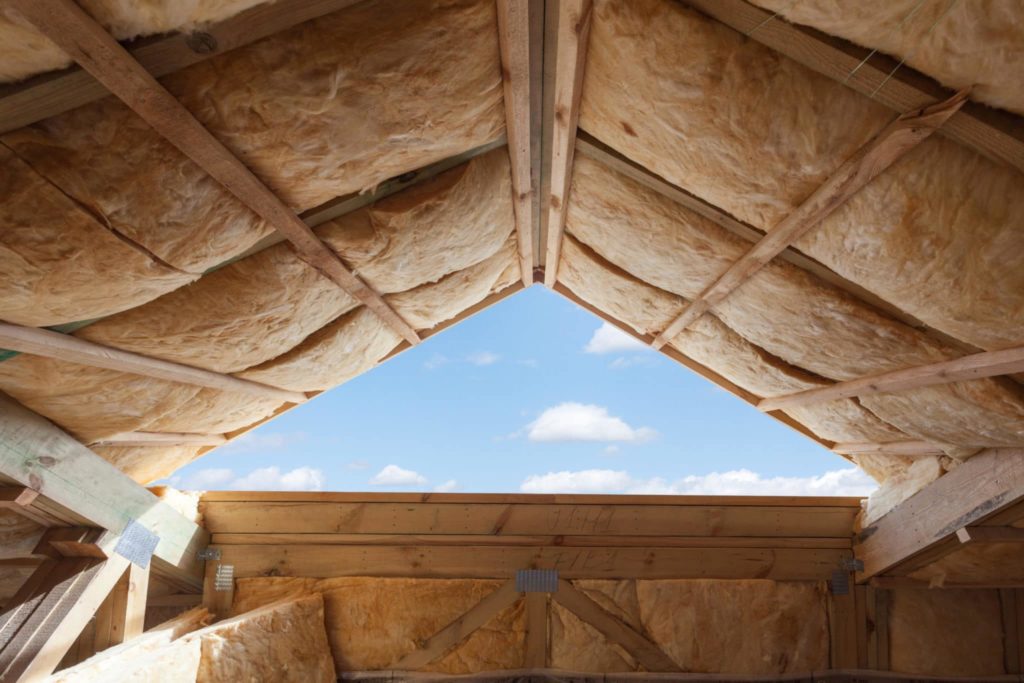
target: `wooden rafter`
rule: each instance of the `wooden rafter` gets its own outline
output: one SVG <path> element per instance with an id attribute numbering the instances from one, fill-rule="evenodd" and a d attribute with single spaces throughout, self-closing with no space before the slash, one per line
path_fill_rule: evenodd
<path id="1" fill-rule="evenodd" d="M 222 445 L 227 441 L 226 437 L 222 434 L 163 433 L 145 432 L 128 432 L 114 435 L 93 443 L 91 446 L 150 446 L 183 445 L 215 446 Z"/>
<path id="2" fill-rule="evenodd" d="M 863 582 L 899 566 L 902 573 L 936 560 L 961 546 L 955 535 L 958 530 L 979 524 L 1001 526 L 1008 522 L 1000 514 L 1024 515 L 1024 511 L 1018 507 L 1024 499 L 1024 449 L 991 449 L 978 454 L 930 484 L 881 518 L 862 530 L 859 543 L 855 545 L 855 556 L 863 562 L 864 568 L 857 573 L 857 581 Z"/>
<path id="3" fill-rule="evenodd" d="M 959 529 L 956 533 L 957 538 L 962 545 L 975 544 L 1008 543 L 1024 543 L 1024 528 L 1005 526 L 974 526 Z"/>
<path id="4" fill-rule="evenodd" d="M 548 594 L 540 592 L 529 592 L 524 595 L 526 619 L 524 666 L 528 668 L 543 668 L 547 666 L 548 658 Z"/>
<path id="5" fill-rule="evenodd" d="M 757 405 L 761 411 L 771 411 L 843 398 L 909 390 L 922 387 L 1024 372 L 1024 346 L 997 351 L 983 352 L 962 357 L 957 359 L 886 372 L 842 382 L 818 389 L 813 389 L 782 396 L 764 399 Z"/>
<path id="6" fill-rule="evenodd" d="M 336 253 L 317 237 L 315 233 L 214 136 L 174 97 L 94 20 L 71 0 L 54 0 L 44 3 L 27 0 L 11 0 L 11 6 L 36 28 L 61 48 L 159 133 L 246 205 L 284 235 L 291 243 L 298 256 L 363 304 L 411 344 L 421 341 L 416 332 L 387 304 L 383 298 L 346 267 Z"/>
<path id="7" fill-rule="evenodd" d="M 920 107 L 930 102 L 947 98 L 951 92 L 929 78 L 882 54 L 868 50 L 810 28 L 794 25 L 769 11 L 755 6 L 745 0 L 678 0 L 815 71 L 840 82 L 899 113 Z M 1019 117 L 969 102 L 961 111 L 955 114 L 941 130 L 941 134 L 990 158 L 1024 170 L 1024 128 Z"/>
<path id="8" fill-rule="evenodd" d="M 939 445 L 925 441 L 906 441 L 904 442 L 873 443 L 863 442 L 850 442 L 836 443 L 831 450 L 837 454 L 844 455 L 878 454 L 891 455 L 922 456 L 940 456 L 946 453 Z"/>
<path id="9" fill-rule="evenodd" d="M 552 599 L 595 628 L 611 642 L 623 648 L 649 672 L 665 672 L 678 671 L 679 667 L 654 643 L 645 636 L 617 617 L 607 611 L 564 579 L 559 579 L 557 592 L 552 594 Z"/>
<path id="10" fill-rule="evenodd" d="M 582 89 L 585 62 L 592 11 L 592 0 L 563 0 L 558 3 L 558 26 L 553 101 L 553 121 L 551 139 L 550 181 L 544 209 L 547 213 L 547 239 L 545 265 L 545 285 L 552 288 L 557 280 L 565 218 L 571 182 L 572 165 Z"/>
<path id="11" fill-rule="evenodd" d="M 133 58 L 157 78 L 310 20 L 345 8 L 362 0 L 279 0 L 259 5 L 199 31 L 186 31 L 140 39 L 126 45 Z M 58 72 L 42 74 L 21 83 L 0 86 L 0 133 L 16 129 L 108 96 L 109 92 L 95 77 L 79 67 L 72 67 Z"/>
<path id="12" fill-rule="evenodd" d="M 421 644 L 419 648 L 405 656 L 393 666 L 398 670 L 416 670 L 439 658 L 447 651 L 484 625 L 502 611 L 517 602 L 521 595 L 516 589 L 515 582 L 510 579 L 495 591 L 486 596 L 472 608 L 434 635 Z"/>
<path id="13" fill-rule="evenodd" d="M 530 23 L 529 0 L 497 0 L 496 7 L 501 60 L 508 147 L 511 165 L 512 186 L 521 280 L 525 288 L 533 284 L 533 229 L 531 142 L 531 106 Z"/>
<path id="14" fill-rule="evenodd" d="M 772 228 L 749 250 L 697 296 L 655 339 L 652 346 L 660 348 L 740 287 L 773 259 L 848 200 L 873 179 L 941 127 L 966 102 L 966 92 L 959 92 L 948 100 L 903 114 L 887 126 L 841 166 L 798 207 Z"/>
<path id="15" fill-rule="evenodd" d="M 272 398 L 284 402 L 301 403 L 307 399 L 304 393 L 277 388 L 224 374 L 138 354 L 95 343 L 81 338 L 42 328 L 27 327 L 0 322 L 0 348 L 51 358 L 78 364 L 141 375 L 181 383 Z"/>
<path id="16" fill-rule="evenodd" d="M 153 559 L 156 571 L 164 578 L 176 584 L 197 588 L 201 585 L 200 570 L 196 552 L 209 542 L 207 532 L 51 423 L 0 393 L 0 475 L 21 485 L 40 491 L 47 500 L 71 510 L 79 519 L 117 534 L 121 533 L 133 519 L 160 538 Z"/>

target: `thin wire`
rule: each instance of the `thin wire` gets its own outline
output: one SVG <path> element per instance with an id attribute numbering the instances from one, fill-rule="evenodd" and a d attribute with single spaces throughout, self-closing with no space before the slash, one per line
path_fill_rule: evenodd
<path id="1" fill-rule="evenodd" d="M 847 75 L 842 82 L 845 86 L 851 77 L 865 65 L 880 49 L 876 48 L 870 51 Z M 920 0 L 903 18 L 895 28 L 894 30 L 900 30 L 917 12 L 924 4 L 926 0 Z"/>
<path id="2" fill-rule="evenodd" d="M 750 37 L 755 32 L 781 14 L 789 10 L 796 4 L 797 0 L 792 0 L 787 6 L 775 12 L 762 21 L 744 34 L 746 37 Z"/>
<path id="3" fill-rule="evenodd" d="M 924 41 L 932 32 L 941 20 L 945 18 L 960 0 L 951 0 L 945 11 L 937 17 L 937 18 L 926 31 L 918 40 L 917 45 L 903 58 L 899 62 L 879 85 L 875 89 L 869 96 L 873 98 L 881 89 L 894 75 L 901 66 L 909 59 L 913 57 L 917 50 Z"/>

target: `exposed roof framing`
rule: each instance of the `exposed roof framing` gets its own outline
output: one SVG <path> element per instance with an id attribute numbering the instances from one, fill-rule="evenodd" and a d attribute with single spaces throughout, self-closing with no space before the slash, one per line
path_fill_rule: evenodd
<path id="1" fill-rule="evenodd" d="M 912 110 L 933 101 L 947 98 L 951 92 L 931 79 L 903 65 L 894 70 L 896 62 L 887 56 L 870 51 L 808 27 L 791 24 L 771 12 L 755 6 L 743 0 L 678 0 L 817 72 L 843 83 L 861 93 L 898 112 Z M 1004 162 L 1024 171 L 1024 129 L 1017 117 L 969 102 L 962 110 L 951 117 L 949 123 L 941 129 L 943 135 L 992 159 Z"/>
<path id="2" fill-rule="evenodd" d="M 270 386 L 224 374 L 138 354 L 98 344 L 81 338 L 42 328 L 36 328 L 0 323 L 0 348 L 62 360 L 83 365 L 142 375 L 187 384 L 268 397 L 292 403 L 303 403 L 307 398 L 305 394 Z"/>
<path id="3" fill-rule="evenodd" d="M 146 432 L 133 432 L 114 435 L 92 444 L 94 446 L 107 445 L 130 446 L 150 446 L 183 445 L 187 444 L 209 446 L 217 446 L 226 443 L 227 439 L 224 435 L 218 434 L 163 433 Z"/>
<path id="4" fill-rule="evenodd" d="M 903 442 L 877 443 L 851 442 L 837 443 L 831 448 L 834 453 L 844 455 L 878 454 L 920 456 L 927 455 L 942 456 L 945 452 L 938 446 L 926 441 L 907 441 Z"/>
<path id="5" fill-rule="evenodd" d="M 527 287 L 533 284 L 533 240 L 534 228 L 532 167 L 531 57 L 529 0 L 497 0 L 498 31 L 502 65 L 502 76 L 506 117 L 506 129 L 511 166 L 513 197 L 522 285 Z"/>
<path id="6" fill-rule="evenodd" d="M 180 32 L 140 39 L 126 46 L 135 60 L 154 77 L 160 77 L 312 19 L 343 9 L 362 0 L 280 0 L 259 5 L 226 20 L 193 32 Z M 58 72 L 39 75 L 22 83 L 0 86 L 0 133 L 16 129 L 107 96 L 110 92 L 89 72 L 78 67 L 72 67 Z"/>
<path id="7" fill-rule="evenodd" d="M 843 164 L 802 203 L 781 221 L 694 299 L 651 343 L 656 348 L 660 348 L 688 327 L 713 306 L 726 298 L 784 250 L 791 245 L 891 165 L 942 126 L 966 101 L 966 92 L 959 92 L 948 100 L 903 114 L 887 126 Z"/>
<path id="8" fill-rule="evenodd" d="M 419 336 L 381 297 L 345 266 L 337 255 L 317 237 L 314 232 L 178 102 L 175 98 L 94 20 L 71 0 L 56 0 L 51 3 L 35 3 L 28 0 L 18 0 L 12 4 L 29 22 L 71 56 L 158 132 L 256 213 L 269 222 L 291 242 L 298 256 L 370 309 L 411 344 L 420 342 Z"/>
<path id="9" fill-rule="evenodd" d="M 592 0 L 565 0 L 558 3 L 558 20 L 553 102 L 553 121 L 551 137 L 550 182 L 545 203 L 547 215 L 547 240 L 545 266 L 545 286 L 553 287 L 557 278 L 566 211 L 569 198 L 575 144 L 592 7 Z"/>
<path id="10" fill-rule="evenodd" d="M 1024 372 L 1024 346 L 997 351 L 983 352 L 951 360 L 887 372 L 837 383 L 831 386 L 794 393 L 789 395 L 763 399 L 758 405 L 759 410 L 769 411 L 841 398 L 870 395 L 879 393 L 904 391 L 921 387 Z"/>

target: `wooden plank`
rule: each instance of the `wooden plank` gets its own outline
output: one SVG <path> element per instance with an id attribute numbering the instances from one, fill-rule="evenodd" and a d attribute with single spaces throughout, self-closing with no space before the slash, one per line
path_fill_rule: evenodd
<path id="1" fill-rule="evenodd" d="M 524 666 L 528 668 L 544 668 L 548 666 L 548 594 L 539 592 L 524 593 L 526 624 Z"/>
<path id="2" fill-rule="evenodd" d="M 220 620 L 230 615 L 233 603 L 234 585 L 233 579 L 228 590 L 216 590 L 216 579 L 218 570 L 221 564 L 231 564 L 218 561 L 210 560 L 206 562 L 202 599 L 202 605 Z"/>
<path id="3" fill-rule="evenodd" d="M 856 648 L 858 668 L 865 669 L 869 668 L 869 634 L 867 608 L 867 586 L 850 586 L 853 593 L 856 623 Z"/>
<path id="4" fill-rule="evenodd" d="M 365 492 L 253 491 L 232 491 L 203 491 L 200 505 L 218 502 L 260 502 L 409 503 L 454 504 L 577 505 L 625 505 L 730 506 L 795 507 L 843 507 L 860 509 L 862 497 L 804 496 L 690 495 L 584 494 L 465 493 L 387 493 Z"/>
<path id="5" fill-rule="evenodd" d="M 965 527 L 956 531 L 956 535 L 961 544 L 1020 543 L 1024 543 L 1024 528 L 1001 526 L 977 526 L 975 527 Z"/>
<path id="6" fill-rule="evenodd" d="M 830 642 L 830 661 L 832 669 L 857 669 L 857 627 L 854 594 L 838 595 L 830 593 L 828 595 L 828 611 Z"/>
<path id="7" fill-rule="evenodd" d="M 876 443 L 852 442 L 836 443 L 831 450 L 840 455 L 876 454 L 920 456 L 941 456 L 946 454 L 939 446 L 927 441 L 906 441 L 902 442 Z"/>
<path id="8" fill-rule="evenodd" d="M 1024 675 L 1024 588 L 1019 587 L 1015 589 L 1016 611 L 1016 618 L 1018 637 L 1018 643 L 1017 647 L 1018 657 L 1018 665 L 1017 672 Z"/>
<path id="9" fill-rule="evenodd" d="M 133 57 L 154 77 L 160 77 L 309 20 L 347 7 L 361 0 L 278 0 L 272 3 L 261 4 L 226 20 L 202 28 L 201 32 L 185 31 L 139 39 L 125 45 Z M 89 73 L 77 66 L 59 71 L 40 75 L 20 83 L 0 86 L 0 133 L 16 129 L 108 96 L 110 92 Z"/>
<path id="10" fill-rule="evenodd" d="M 888 125 L 870 141 L 844 162 L 801 204 L 767 232 L 763 238 L 731 265 L 713 282 L 702 290 L 653 342 L 654 348 L 660 348 L 754 276 L 775 257 L 798 240 L 857 193 L 872 180 L 939 129 L 966 102 L 966 91 L 962 91 L 947 100 L 904 113 Z"/>
<path id="11" fill-rule="evenodd" d="M 205 526 L 212 533 L 250 533 L 441 534 L 530 535 L 681 536 L 757 536 L 850 538 L 856 513 L 851 507 L 819 507 L 810 515 L 804 507 L 714 506 L 542 505 L 379 503 L 268 502 L 259 504 L 205 501 L 202 509 Z"/>
<path id="12" fill-rule="evenodd" d="M 531 138 L 531 65 L 529 0 L 497 0 L 496 5 L 508 145 L 511 167 L 513 198 L 521 278 L 524 288 L 533 285 L 533 234 Z"/>
<path id="13" fill-rule="evenodd" d="M 460 547 L 296 545 L 260 545 L 213 546 L 222 550 L 222 562 L 234 565 L 236 577 L 269 576 L 321 577 L 352 576 L 443 578 L 511 578 L 519 568 L 554 568 L 565 578 L 648 579 L 699 578 L 733 579 L 820 580 L 827 578 L 842 559 L 850 557 L 850 551 L 838 549 L 690 548 L 578 548 L 465 546 Z"/>
<path id="14" fill-rule="evenodd" d="M 420 645 L 418 649 L 406 655 L 395 664 L 394 668 L 400 670 L 416 670 L 440 658 L 446 652 L 484 625 L 498 614 L 518 601 L 521 594 L 515 590 L 515 581 L 508 581 L 495 591 L 486 596 L 472 608 Z"/>
<path id="15" fill-rule="evenodd" d="M 143 446 L 186 445 L 190 444 L 195 445 L 217 446 L 226 443 L 226 437 L 222 434 L 163 433 L 145 432 L 126 432 L 117 434 L 91 444 L 93 446 L 111 445 L 124 446 Z"/>
<path id="16" fill-rule="evenodd" d="M 611 642 L 623 648 L 648 671 L 655 672 L 679 671 L 679 667 L 654 643 L 616 616 L 607 611 L 564 579 L 559 579 L 558 590 L 552 594 L 552 599 L 595 628 Z"/>
<path id="17" fill-rule="evenodd" d="M 1024 346 L 996 351 L 979 352 L 956 359 L 880 373 L 842 382 L 818 389 L 813 389 L 782 396 L 763 399 L 757 406 L 761 411 L 770 411 L 844 398 L 902 391 L 928 386 L 1024 372 Z"/>
<path id="18" fill-rule="evenodd" d="M 81 338 L 42 328 L 27 327 L 0 322 L 0 348 L 95 367 L 124 372 L 187 384 L 265 397 L 287 402 L 300 403 L 306 400 L 306 394 L 273 387 L 223 374 L 134 353 L 95 343 Z"/>
<path id="19" fill-rule="evenodd" d="M 195 554 L 209 540 L 206 531 L 188 519 L 51 423 L 0 393 L 0 474 L 20 484 L 38 491 L 45 497 L 72 510 L 92 524 L 119 534 L 132 519 L 160 537 L 153 560 L 160 575 L 194 586 L 200 586 L 199 569 Z"/>
<path id="20" fill-rule="evenodd" d="M 52 588 L 32 619 L 21 628 L 15 638 L 0 653 L 0 676 L 6 681 L 37 681 L 53 672 L 78 637 L 85 625 L 95 613 L 129 564 L 124 558 L 116 556 L 107 560 L 71 559 L 62 561 L 75 572 Z"/>
<path id="21" fill-rule="evenodd" d="M 735 548 L 809 548 L 852 549 L 851 538 L 728 537 L 652 536 L 574 535 L 485 535 L 433 534 L 426 535 L 390 534 L 282 533 L 213 533 L 211 543 L 215 545 L 350 545 L 373 546 L 460 546 L 580 547 Z"/>
<path id="22" fill-rule="evenodd" d="M 778 52 L 871 98 L 897 112 L 903 112 L 949 96 L 950 91 L 931 79 L 892 59 L 807 27 L 791 24 L 780 18 L 773 20 L 773 13 L 755 6 L 744 0 L 681 0 L 688 5 Z M 1024 170 L 1024 125 L 1019 117 L 978 104 L 969 103 L 942 128 L 941 134 L 992 159 Z"/>
<path id="23" fill-rule="evenodd" d="M 855 545 L 856 556 L 864 562 L 864 571 L 858 572 L 857 581 L 863 582 L 896 566 L 948 539 L 959 529 L 979 522 L 1024 500 L 1024 449 L 989 449 L 973 457 L 927 486 L 861 532 L 859 544 Z"/>
<path id="24" fill-rule="evenodd" d="M 1020 630 L 1022 625 L 1018 622 L 1017 595 L 1017 589 L 999 589 L 1003 636 L 1004 666 L 1007 674 L 1017 674 L 1022 673 L 1021 666 L 1021 646 L 1022 640 Z"/>
<path id="25" fill-rule="evenodd" d="M 557 279 L 566 210 L 568 202 L 585 63 L 592 11 L 592 0 L 563 0 L 557 4 L 558 20 L 553 102 L 553 115 L 549 191 L 546 198 L 547 224 L 547 238 L 544 281 L 546 286 L 553 287 Z"/>
<path id="26" fill-rule="evenodd" d="M 335 252 L 320 240 L 313 231 L 200 123 L 94 20 L 71 0 L 54 0 L 45 4 L 29 0 L 11 0 L 11 6 L 37 29 L 55 43 L 166 139 L 257 214 L 264 218 L 291 242 L 297 255 L 364 305 L 410 343 L 417 344 L 421 338 L 381 297 L 345 266 Z"/>

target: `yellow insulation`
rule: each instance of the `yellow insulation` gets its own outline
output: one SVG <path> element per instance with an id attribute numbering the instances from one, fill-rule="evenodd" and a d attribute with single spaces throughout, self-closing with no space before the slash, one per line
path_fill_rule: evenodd
<path id="1" fill-rule="evenodd" d="M 95 445 L 90 449 L 102 457 L 137 482 L 144 485 L 166 477 L 196 458 L 199 451 L 202 447 L 193 445 L 139 446 Z"/>

